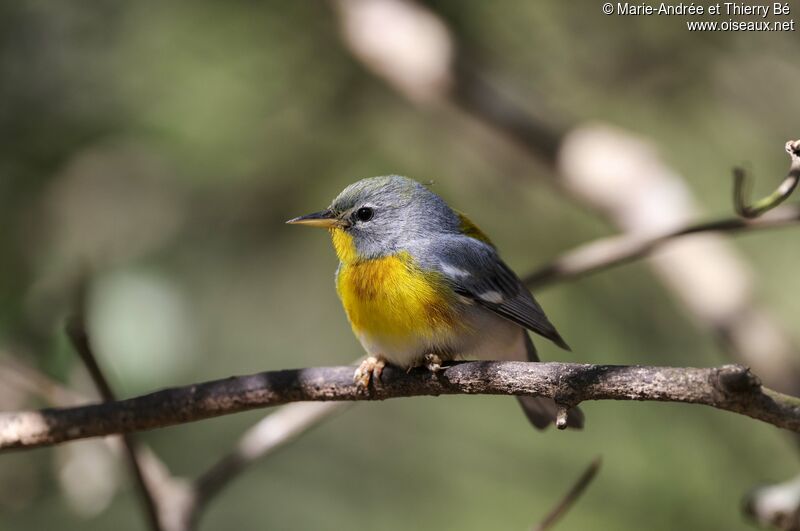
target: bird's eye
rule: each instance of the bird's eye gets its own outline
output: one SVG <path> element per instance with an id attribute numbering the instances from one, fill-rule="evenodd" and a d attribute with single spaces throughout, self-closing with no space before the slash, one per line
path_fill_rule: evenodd
<path id="1" fill-rule="evenodd" d="M 360 207 L 356 212 L 356 216 L 359 221 L 364 222 L 368 221 L 373 218 L 374 213 L 373 209 L 368 207 Z"/>

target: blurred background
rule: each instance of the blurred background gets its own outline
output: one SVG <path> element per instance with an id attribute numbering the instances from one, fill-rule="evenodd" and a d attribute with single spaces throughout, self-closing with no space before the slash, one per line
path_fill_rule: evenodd
<path id="1" fill-rule="evenodd" d="M 89 272 L 88 326 L 113 386 L 125 397 L 168 386 L 266 370 L 351 363 L 360 353 L 332 285 L 336 260 L 326 233 L 283 225 L 287 218 L 321 209 L 347 184 L 364 177 L 395 172 L 435 183 L 432 188 L 488 232 L 511 267 L 523 275 L 582 242 L 617 232 L 615 227 L 558 188 L 554 167 L 538 162 L 454 105 L 418 104 L 378 77 L 350 52 L 341 35 L 342 10 L 322 1 L 62 2 L 0 1 L 0 355 L 26 364 L 86 396 L 93 387 L 62 332 L 77 280 Z M 551 508 L 593 457 L 603 456 L 601 474 L 561 524 L 561 529 L 741 529 L 751 527 L 741 516 L 740 499 L 753 485 L 787 479 L 798 467 L 794 443 L 776 428 L 736 415 L 690 405 L 600 402 L 583 404 L 588 424 L 584 432 L 533 432 L 512 399 L 495 397 L 440 397 L 357 404 L 251 468 L 210 504 L 199 529 L 526 529 Z M 795 33 L 689 33 L 681 17 L 606 17 L 597 2 L 427 1 L 496 91 L 534 115 L 543 109 L 558 122 L 604 121 L 650 139 L 670 166 L 680 172 L 706 218 L 731 215 L 730 170 L 739 163 L 753 171 L 758 194 L 771 190 L 787 171 L 783 143 L 797 134 L 800 41 Z M 699 325 L 645 263 L 638 262 L 535 292 L 573 349 L 569 354 L 539 340 L 543 359 L 600 363 L 712 366 L 733 361 L 706 327 Z M 100 441 L 0 455 L 0 529 L 135 530 L 147 528 L 126 470 Z M 797 233 L 784 229 L 740 236 L 732 243 L 754 272 L 758 299 L 793 340 L 800 340 Z M 266 413 L 259 411 L 139 434 L 176 475 L 194 477 L 232 447 L 240 434 Z M 7 410 L 44 405 L 40 395 L 0 387 L 0 408 Z"/>

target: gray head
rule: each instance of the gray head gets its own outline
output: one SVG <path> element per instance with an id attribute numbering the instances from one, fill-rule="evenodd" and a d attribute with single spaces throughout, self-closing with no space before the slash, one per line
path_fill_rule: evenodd
<path id="1" fill-rule="evenodd" d="M 363 179 L 345 188 L 326 210 L 291 220 L 287 223 L 305 224 L 340 230 L 351 236 L 358 258 L 373 258 L 395 253 L 404 249 L 413 241 L 430 237 L 436 233 L 459 233 L 460 221 L 458 215 L 447 206 L 443 199 L 418 182 L 402 176 L 392 175 Z"/>

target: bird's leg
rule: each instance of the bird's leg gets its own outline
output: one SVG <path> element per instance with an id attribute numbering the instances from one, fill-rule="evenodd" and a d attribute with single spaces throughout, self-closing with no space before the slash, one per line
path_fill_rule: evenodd
<path id="1" fill-rule="evenodd" d="M 382 373 L 385 367 L 386 363 L 384 359 L 376 356 L 368 356 L 358 367 L 355 371 L 353 380 L 356 385 L 364 389 L 368 388 L 370 381 L 375 382 L 380 382 Z"/>
<path id="2" fill-rule="evenodd" d="M 425 367 L 430 371 L 434 373 L 437 373 L 442 370 L 442 365 L 443 361 L 440 356 L 434 353 L 429 353 L 424 356 Z"/>

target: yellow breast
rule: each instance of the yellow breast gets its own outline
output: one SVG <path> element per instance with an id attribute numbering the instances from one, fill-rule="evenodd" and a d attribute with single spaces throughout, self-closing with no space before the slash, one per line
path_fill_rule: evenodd
<path id="1" fill-rule="evenodd" d="M 354 331 L 358 335 L 365 333 L 390 340 L 401 340 L 405 338 L 432 338 L 453 332 L 458 317 L 452 306 L 454 294 L 439 273 L 422 271 L 407 252 L 370 260 L 359 260 L 350 235 L 339 229 L 334 229 L 332 235 L 334 244 L 341 263 L 337 278 L 337 290 Z"/>

